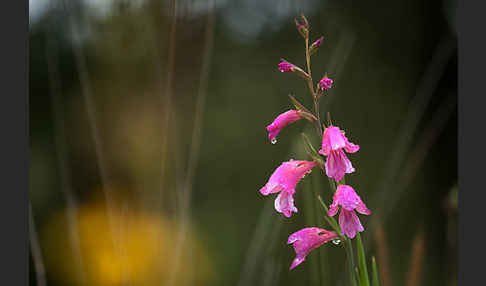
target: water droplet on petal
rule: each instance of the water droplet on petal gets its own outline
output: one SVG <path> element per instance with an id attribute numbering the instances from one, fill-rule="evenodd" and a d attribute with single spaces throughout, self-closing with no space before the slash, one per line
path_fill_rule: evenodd
<path id="1" fill-rule="evenodd" d="M 336 245 L 339 245 L 341 241 L 340 239 L 335 239 L 331 241 L 333 242 L 332 243 Z"/>
<path id="2" fill-rule="evenodd" d="M 271 140 L 271 144 L 276 144 L 277 142 L 277 138 L 276 140 L 275 138 Z"/>

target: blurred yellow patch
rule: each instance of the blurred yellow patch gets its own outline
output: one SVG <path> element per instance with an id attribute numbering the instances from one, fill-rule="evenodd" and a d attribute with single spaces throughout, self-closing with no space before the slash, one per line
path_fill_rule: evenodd
<path id="1" fill-rule="evenodd" d="M 56 213 L 42 230 L 42 248 L 46 266 L 48 278 L 58 281 L 63 285 L 81 285 L 81 281 L 85 280 L 86 285 L 124 285 L 124 281 L 131 285 L 162 285 L 172 279 L 173 285 L 187 284 L 185 285 L 203 284 L 211 280 L 212 273 L 209 258 L 206 250 L 197 239 L 193 231 L 188 230 L 179 252 L 180 256 L 178 271 L 174 274 L 178 228 L 177 224 L 156 214 L 123 210 L 117 207 L 110 217 L 107 214 L 104 202 L 82 206 L 79 210 L 78 218 L 79 226 L 80 256 L 75 255 L 70 238 L 70 226 L 65 212 Z"/>

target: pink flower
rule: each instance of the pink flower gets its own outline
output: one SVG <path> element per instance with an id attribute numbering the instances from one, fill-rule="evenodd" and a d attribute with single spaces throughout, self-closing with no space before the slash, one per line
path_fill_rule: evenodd
<path id="1" fill-rule="evenodd" d="M 291 265 L 290 270 L 294 268 L 304 261 L 306 257 L 311 251 L 332 240 L 338 237 L 336 233 L 319 228 L 315 227 L 309 227 L 300 230 L 296 232 L 289 236 L 287 244 L 293 244 L 293 247 L 296 253 L 296 256 Z"/>
<path id="2" fill-rule="evenodd" d="M 284 127 L 302 118 L 299 111 L 295 110 L 290 110 L 281 114 L 277 117 L 275 119 L 271 124 L 266 127 L 267 131 L 269 132 L 268 137 L 268 138 L 272 143 L 276 142 L 275 138 Z"/>
<path id="3" fill-rule="evenodd" d="M 328 156 L 325 165 L 327 177 L 333 178 L 337 181 L 339 181 L 344 177 L 345 173 L 353 173 L 355 170 L 344 152 L 350 153 L 354 153 L 358 151 L 360 147 L 348 141 L 343 131 L 341 131 L 338 127 L 330 126 L 325 129 L 323 134 L 322 147 L 319 151 L 320 154 Z"/>
<path id="4" fill-rule="evenodd" d="M 291 217 L 292 213 L 298 211 L 294 204 L 293 194 L 295 193 L 295 188 L 297 184 L 306 174 L 310 172 L 312 168 L 316 166 L 315 162 L 308 161 L 292 160 L 284 162 L 277 168 L 271 176 L 266 185 L 260 189 L 260 193 L 266 196 L 267 195 L 280 192 L 275 201 L 275 208 L 278 212 L 282 213 L 287 217 Z"/>
<path id="5" fill-rule="evenodd" d="M 322 91 L 323 90 L 327 90 L 332 87 L 333 80 L 327 77 L 327 75 L 326 75 L 319 81 L 319 85 Z"/>
<path id="6" fill-rule="evenodd" d="M 347 185 L 338 185 L 337 189 L 333 197 L 333 203 L 330 205 L 328 215 L 332 216 L 336 215 L 339 206 L 341 206 L 341 211 L 339 217 L 339 223 L 342 233 L 346 235 L 351 239 L 355 237 L 356 232 L 360 232 L 364 231 L 364 229 L 360 222 L 360 221 L 355 212 L 355 210 L 362 214 L 369 215 L 371 212 L 362 201 L 360 197 L 356 193 L 352 187 Z"/>
<path id="7" fill-rule="evenodd" d="M 278 70 L 282 72 L 293 72 L 295 68 L 296 69 L 300 69 L 294 65 L 283 60 L 279 63 L 279 65 Z"/>

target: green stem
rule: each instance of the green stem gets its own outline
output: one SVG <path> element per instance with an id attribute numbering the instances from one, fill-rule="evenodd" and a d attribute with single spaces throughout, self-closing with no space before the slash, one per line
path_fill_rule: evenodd
<path id="1" fill-rule="evenodd" d="M 319 138 L 322 138 L 323 133 L 320 119 L 319 104 L 319 98 L 316 93 L 314 89 L 312 77 L 311 72 L 310 58 L 309 43 L 309 32 L 307 31 L 305 38 L 306 49 L 305 51 L 307 67 L 307 73 L 309 77 L 307 79 L 308 87 L 313 99 L 314 103 L 314 110 L 318 125 L 316 128 Z"/>
<path id="2" fill-rule="evenodd" d="M 314 96 L 314 108 L 318 123 L 319 123 L 319 129 L 318 127 L 319 135 L 318 133 L 320 139 L 321 137 L 322 139 L 323 133 L 320 118 L 319 102 L 319 98 L 316 96 Z"/>

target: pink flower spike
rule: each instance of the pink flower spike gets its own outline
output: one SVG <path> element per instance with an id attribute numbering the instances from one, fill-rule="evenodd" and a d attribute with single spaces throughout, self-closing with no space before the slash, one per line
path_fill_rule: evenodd
<path id="1" fill-rule="evenodd" d="M 290 235 L 288 239 L 288 244 L 293 244 L 293 247 L 296 253 L 296 256 L 291 265 L 290 270 L 294 269 L 297 266 L 303 262 L 308 254 L 313 250 L 330 241 L 338 237 L 336 233 L 331 231 L 315 227 L 309 227 L 300 230 Z"/>
<path id="2" fill-rule="evenodd" d="M 360 222 L 360 221 L 355 212 L 355 208 L 361 214 L 369 215 L 371 212 L 362 201 L 360 197 L 356 193 L 352 187 L 348 185 L 338 185 L 337 189 L 333 197 L 333 203 L 330 205 L 328 215 L 331 216 L 335 216 L 338 210 L 338 207 L 341 206 L 341 211 L 339 217 L 339 223 L 342 233 L 350 238 L 355 238 L 356 232 L 360 232 L 364 231 L 364 229 Z"/>
<path id="3" fill-rule="evenodd" d="M 327 177 L 333 178 L 337 181 L 340 181 L 346 173 L 353 173 L 355 170 L 344 152 L 345 151 L 349 153 L 354 153 L 358 151 L 360 147 L 350 142 L 339 128 L 335 126 L 329 126 L 324 130 L 322 144 L 319 153 L 323 155 L 328 156 L 325 165 Z"/>
<path id="4" fill-rule="evenodd" d="M 269 125 L 266 128 L 269 133 L 268 138 L 272 143 L 276 143 L 276 139 L 275 139 L 281 130 L 282 129 L 286 126 L 302 118 L 299 111 L 295 110 L 290 110 L 283 113 L 276 117 L 274 121 Z"/>
<path id="5" fill-rule="evenodd" d="M 279 63 L 279 65 L 278 70 L 282 72 L 291 72 L 295 71 L 293 69 L 297 68 L 296 66 L 287 62 L 283 60 Z"/>
<path id="6" fill-rule="evenodd" d="M 327 90 L 332 87 L 333 80 L 327 77 L 327 75 L 326 75 L 319 81 L 319 85 L 322 91 L 323 90 Z"/>
<path id="7" fill-rule="evenodd" d="M 290 160 L 291 161 L 284 162 L 275 170 L 264 187 L 260 188 L 260 193 L 265 196 L 274 193 L 280 193 L 277 197 L 275 203 L 275 208 L 278 212 L 282 213 L 287 217 L 291 217 L 292 212 L 297 212 L 297 209 L 294 205 L 293 195 L 295 192 L 295 188 L 299 181 L 317 165 L 315 162 L 310 161 Z"/>

